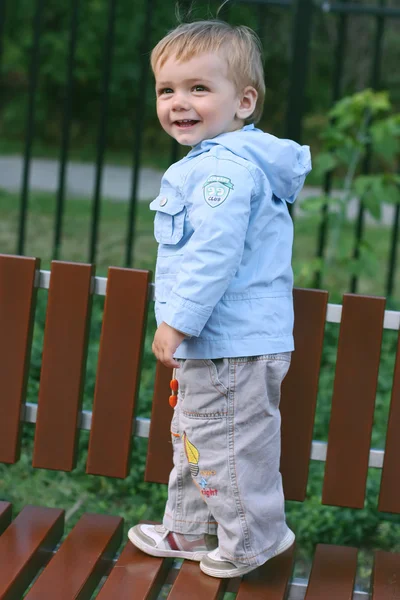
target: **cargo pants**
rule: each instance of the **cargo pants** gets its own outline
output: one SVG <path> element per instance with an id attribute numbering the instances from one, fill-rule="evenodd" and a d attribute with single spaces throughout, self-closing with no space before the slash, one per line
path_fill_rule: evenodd
<path id="1" fill-rule="evenodd" d="M 179 383 L 178 402 L 174 412 L 171 427 L 174 466 L 169 479 L 168 498 L 163 521 L 164 526 L 171 531 L 186 534 L 217 534 L 221 558 L 253 565 L 260 565 L 270 558 L 288 530 L 285 519 L 282 479 L 279 470 L 280 459 L 281 421 L 279 408 L 281 384 L 290 366 L 291 352 L 261 356 L 208 360 L 193 359 L 179 360 L 180 368 L 175 371 Z"/>

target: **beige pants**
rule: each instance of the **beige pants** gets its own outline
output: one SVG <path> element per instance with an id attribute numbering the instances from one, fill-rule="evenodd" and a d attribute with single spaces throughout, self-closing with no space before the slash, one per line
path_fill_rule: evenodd
<path id="1" fill-rule="evenodd" d="M 167 503 L 163 523 L 171 531 L 188 534 L 217 533 L 221 558 L 257 565 L 262 564 L 271 557 L 287 531 L 281 475 L 279 471 L 280 455 L 280 414 L 279 407 L 281 383 L 290 367 L 290 352 L 263 356 L 210 360 L 179 360 L 181 367 L 175 372 L 179 383 L 178 403 L 175 409 L 171 427 L 174 467 L 170 475 Z"/>

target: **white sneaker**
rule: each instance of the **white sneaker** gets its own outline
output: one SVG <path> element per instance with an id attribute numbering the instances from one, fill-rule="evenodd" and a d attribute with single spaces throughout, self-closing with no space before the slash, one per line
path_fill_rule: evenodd
<path id="1" fill-rule="evenodd" d="M 216 535 L 205 534 L 201 536 L 187 535 L 171 532 L 160 525 L 139 524 L 131 528 L 128 532 L 128 536 L 131 542 L 142 551 L 153 556 L 160 557 L 166 557 L 181 558 L 195 561 L 199 561 L 209 553 L 213 549 L 217 547 L 218 539 Z"/>
<path id="2" fill-rule="evenodd" d="M 234 563 L 220 557 L 219 548 L 217 548 L 201 559 L 200 567 L 203 572 L 210 576 L 220 578 L 231 578 L 241 576 L 258 568 L 258 566 L 250 565 L 242 563 Z M 286 551 L 294 542 L 295 538 L 295 534 L 289 529 L 287 533 L 273 554 L 272 558 Z"/>

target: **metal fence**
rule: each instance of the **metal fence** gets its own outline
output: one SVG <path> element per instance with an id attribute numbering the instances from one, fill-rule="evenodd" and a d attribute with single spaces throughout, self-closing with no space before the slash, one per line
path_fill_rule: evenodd
<path id="1" fill-rule="evenodd" d="M 268 18 L 268 11 L 280 9 L 290 13 L 291 41 L 291 61 L 283 133 L 289 138 L 301 141 L 303 122 L 305 113 L 310 59 L 312 55 L 313 21 L 326 15 L 335 18 L 336 40 L 332 61 L 331 100 L 332 104 L 343 95 L 343 80 L 347 49 L 350 42 L 348 34 L 348 20 L 357 16 L 370 19 L 375 25 L 370 55 L 370 71 L 369 86 L 378 90 L 381 85 L 381 70 L 384 57 L 383 44 L 387 23 L 400 18 L 400 9 L 385 0 L 365 2 L 310 0 L 236 0 L 232 5 L 249 5 L 260 8 L 260 18 Z M 115 25 L 118 0 L 104 0 L 108 5 L 107 28 L 102 50 L 103 55 L 101 81 L 100 116 L 97 130 L 95 180 L 92 203 L 89 262 L 95 261 L 98 243 L 101 202 L 101 188 L 107 144 L 108 121 L 115 41 Z M 65 87 L 59 162 L 60 166 L 59 173 L 53 245 L 53 257 L 57 259 L 60 255 L 63 231 L 63 220 L 66 197 L 66 167 L 69 160 L 71 133 L 71 107 L 74 90 L 74 79 L 79 23 L 83 0 L 70 0 L 70 17 L 67 62 L 65 66 Z M 46 0 L 35 0 L 35 9 L 31 33 L 29 80 L 27 101 L 23 171 L 20 205 L 17 253 L 24 254 L 29 202 L 29 180 L 35 131 L 36 96 L 40 74 L 40 49 Z M 131 267 L 133 260 L 133 243 L 135 235 L 135 219 L 138 196 L 139 171 L 143 163 L 143 136 L 146 107 L 146 93 L 139 94 L 135 111 L 142 116 L 136 120 L 132 149 L 132 175 L 126 238 L 125 265 Z M 151 33 L 157 10 L 156 0 L 145 0 L 142 39 L 138 55 L 140 62 L 139 87 L 143 90 L 148 89 L 149 67 L 148 55 L 151 48 Z M 393 295 L 400 212 L 400 202 L 396 207 L 391 233 L 391 241 L 386 288 L 387 295 Z M 322 212 L 316 247 L 316 256 L 323 258 L 327 242 L 328 205 Z M 353 255 L 357 259 L 364 230 L 365 218 L 365 208 L 361 201 L 355 226 Z M 0 0 L 0 74 L 2 69 L 4 25 L 6 21 L 8 8 L 13 0 Z M 332 185 L 332 172 L 325 177 L 324 192 L 329 195 Z M 371 155 L 367 154 L 362 170 L 366 175 L 371 170 Z M 170 162 L 174 162 L 178 155 L 177 145 L 172 143 Z M 353 276 L 350 285 L 351 291 L 357 291 L 357 278 Z M 229 21 L 229 4 L 222 17 Z M 321 285 L 321 276 L 317 272 L 315 284 Z M 0 102 L 2 86 L 0 77 Z M 171 12 L 175 9 L 172 1 Z"/>

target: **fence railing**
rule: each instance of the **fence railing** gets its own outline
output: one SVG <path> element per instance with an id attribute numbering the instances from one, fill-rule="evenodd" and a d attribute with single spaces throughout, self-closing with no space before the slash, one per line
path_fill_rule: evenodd
<path id="1" fill-rule="evenodd" d="M 289 81 L 283 130 L 288 138 L 302 141 L 302 130 L 306 109 L 309 68 L 315 18 L 333 15 L 335 19 L 336 39 L 332 58 L 334 65 L 331 84 L 331 104 L 343 96 L 344 69 L 349 41 L 348 30 L 348 18 L 361 17 L 371 19 L 376 26 L 371 41 L 370 70 L 369 86 L 377 90 L 382 86 L 381 71 L 384 58 L 384 41 L 387 22 L 400 19 L 400 7 L 394 7 L 386 0 L 378 0 L 374 3 L 344 1 L 340 2 L 309 0 L 235 0 L 224 9 L 223 18 L 229 21 L 231 6 L 248 5 L 262 8 L 262 18 L 268 18 L 268 11 L 280 9 L 290 12 L 291 39 Z M 132 143 L 132 173 L 127 224 L 124 265 L 132 266 L 134 245 L 139 173 L 143 163 L 143 136 L 145 124 L 149 75 L 149 54 L 152 44 L 152 33 L 157 12 L 157 0 L 144 0 L 142 37 L 137 55 L 139 66 L 139 87 L 144 92 L 138 94 L 136 106 L 131 108 L 141 117 L 136 119 Z M 115 64 L 115 24 L 119 0 L 104 0 L 108 7 L 106 17 L 106 34 L 103 41 L 100 92 L 100 109 L 96 143 L 95 182 L 92 200 L 92 213 L 88 261 L 92 262 L 96 260 L 101 210 L 101 195 L 108 135 L 108 119 L 113 68 Z M 83 0 L 70 0 L 70 16 L 60 143 L 58 179 L 52 257 L 60 258 L 66 197 L 66 169 L 70 155 L 72 116 L 71 112 L 77 59 L 76 54 Z M 30 60 L 26 115 L 23 171 L 20 200 L 18 236 L 16 254 L 25 254 L 26 226 L 29 215 L 29 184 L 35 128 L 38 83 L 40 76 L 40 52 L 45 12 L 47 8 L 46 0 L 36 0 L 31 30 Z M 391 243 L 388 257 L 387 296 L 393 296 L 400 213 L 400 199 L 391 226 Z M 8 9 L 15 0 L 0 0 L 0 111 L 4 108 L 2 100 L 2 73 L 4 69 L 4 33 L 7 22 Z M 316 245 L 316 256 L 323 259 L 327 243 L 328 217 L 329 208 L 327 203 L 322 210 Z M 353 258 L 358 257 L 363 236 L 366 213 L 364 205 L 360 202 L 354 231 Z M 332 186 L 332 173 L 328 173 L 323 184 L 324 193 L 329 196 Z M 371 152 L 368 152 L 362 169 L 366 175 L 371 171 Z M 178 155 L 177 144 L 172 141 L 170 163 L 174 162 Z M 350 284 L 350 290 L 356 292 L 358 281 L 354 275 Z M 315 285 L 321 285 L 321 275 L 317 273 Z M 171 13 L 175 11 L 175 3 L 171 0 Z M 186 0 L 180 3 L 185 6 L 192 4 Z"/>

